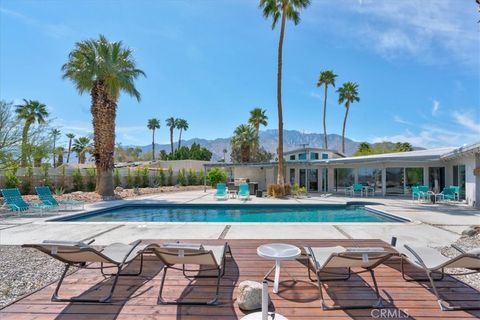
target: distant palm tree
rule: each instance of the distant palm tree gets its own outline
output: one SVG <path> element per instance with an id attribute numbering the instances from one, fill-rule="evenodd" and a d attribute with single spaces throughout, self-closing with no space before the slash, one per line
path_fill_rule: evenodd
<path id="1" fill-rule="evenodd" d="M 232 147 L 240 150 L 240 154 L 241 162 L 249 162 L 251 158 L 251 151 L 254 144 L 255 138 L 255 132 L 254 128 L 250 125 L 242 124 L 235 129 L 234 134 L 231 140 Z"/>
<path id="2" fill-rule="evenodd" d="M 317 83 L 317 87 L 321 87 L 323 84 L 325 89 L 324 96 L 324 102 L 323 117 L 324 139 L 324 149 L 328 149 L 327 135 L 326 122 L 326 112 L 327 96 L 328 86 L 331 85 L 335 88 L 335 78 L 338 76 L 331 70 L 326 70 L 321 72 Z"/>
<path id="3" fill-rule="evenodd" d="M 155 118 L 153 118 L 148 120 L 148 124 L 147 125 L 148 129 L 152 130 L 152 160 L 155 160 L 155 130 L 160 128 L 160 120 Z"/>
<path id="4" fill-rule="evenodd" d="M 69 140 L 67 155 L 67 157 L 66 162 L 69 163 L 70 155 L 71 151 L 72 141 L 75 137 L 75 134 L 71 133 L 67 133 L 69 134 L 66 134 L 66 136 Z"/>
<path id="5" fill-rule="evenodd" d="M 250 111 L 250 117 L 248 121 L 255 129 L 255 144 L 253 150 L 253 157 L 255 160 L 259 150 L 259 137 L 260 125 L 267 126 L 268 124 L 268 118 L 265 113 L 266 113 L 266 110 L 259 108 L 254 108 L 254 109 Z"/>
<path id="6" fill-rule="evenodd" d="M 281 19 L 281 25 L 278 48 L 278 61 L 277 84 L 277 97 L 278 119 L 278 146 L 277 150 L 278 158 L 278 165 L 277 184 L 284 185 L 283 160 L 283 125 L 282 102 L 281 88 L 282 82 L 282 63 L 283 45 L 285 30 L 286 19 L 292 20 L 296 26 L 300 21 L 299 11 L 305 8 L 310 4 L 310 0 L 260 0 L 259 5 L 263 12 L 264 18 L 272 17 L 272 29 L 274 29 L 280 17 Z"/>
<path id="7" fill-rule="evenodd" d="M 91 39 L 76 43 L 74 49 L 70 52 L 68 60 L 62 67 L 64 79 L 67 78 L 73 81 L 79 93 L 89 92 L 92 98 L 91 110 L 93 118 L 93 130 L 94 148 L 93 155 L 95 159 L 97 176 L 96 191 L 102 196 L 113 196 L 113 180 L 115 137 L 115 124 L 118 100 L 121 92 L 125 92 L 140 101 L 140 94 L 136 88 L 134 81 L 140 76 L 145 76 L 144 72 L 136 67 L 133 52 L 130 48 L 124 46 L 121 41 L 111 42 L 101 34 L 98 39 Z"/>
<path id="8" fill-rule="evenodd" d="M 225 147 L 222 151 L 223 153 L 223 158 L 225 164 L 226 161 L 226 155 L 228 151 Z"/>
<path id="9" fill-rule="evenodd" d="M 78 163 L 80 164 L 84 164 L 86 160 L 85 156 L 87 152 L 90 152 L 92 147 L 91 143 L 90 138 L 86 137 L 79 137 L 79 138 L 73 140 L 72 151 L 76 153 L 77 153 Z"/>
<path id="10" fill-rule="evenodd" d="M 345 103 L 345 115 L 343 124 L 342 137 L 342 153 L 345 153 L 345 131 L 347 119 L 349 111 L 350 104 L 354 102 L 359 102 L 360 100 L 358 93 L 358 85 L 354 82 L 345 82 L 337 91 L 339 94 L 339 104 Z"/>
<path id="11" fill-rule="evenodd" d="M 22 133 L 21 160 L 21 167 L 27 167 L 28 140 L 28 136 L 29 130 L 32 124 L 36 122 L 39 124 L 45 124 L 49 114 L 46 108 L 46 105 L 39 102 L 35 100 L 29 100 L 23 99 L 24 103 L 16 106 L 15 112 L 19 120 L 25 120 Z"/>
<path id="12" fill-rule="evenodd" d="M 181 141 L 182 131 L 187 131 L 189 127 L 187 120 L 183 119 L 176 119 L 176 128 L 180 130 L 179 133 L 178 149 L 180 149 L 181 145 Z"/>
<path id="13" fill-rule="evenodd" d="M 59 166 L 63 165 L 64 153 L 65 150 L 64 147 L 61 146 L 56 148 L 56 154 L 58 158 L 57 159 L 57 166 Z"/>
<path id="14" fill-rule="evenodd" d="M 53 140 L 53 150 L 52 148 L 53 154 L 53 166 L 55 169 L 56 165 L 56 141 L 57 139 L 61 134 L 60 130 L 56 129 L 53 129 L 51 132 Z"/>
<path id="15" fill-rule="evenodd" d="M 174 129 L 175 129 L 177 124 L 177 120 L 173 117 L 171 117 L 166 119 L 166 125 L 169 127 L 170 135 L 171 151 L 172 155 L 174 151 L 173 138 Z"/>

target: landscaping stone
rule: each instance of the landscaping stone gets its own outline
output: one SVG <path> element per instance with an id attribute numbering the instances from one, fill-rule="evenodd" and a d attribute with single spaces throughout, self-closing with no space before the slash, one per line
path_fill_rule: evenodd
<path id="1" fill-rule="evenodd" d="M 239 286 L 239 294 L 237 300 L 239 308 L 246 311 L 261 309 L 262 297 L 262 283 L 247 280 L 240 283 Z"/>
<path id="2" fill-rule="evenodd" d="M 462 235 L 465 236 L 474 236 L 479 233 L 480 226 L 470 226 L 462 232 Z"/>

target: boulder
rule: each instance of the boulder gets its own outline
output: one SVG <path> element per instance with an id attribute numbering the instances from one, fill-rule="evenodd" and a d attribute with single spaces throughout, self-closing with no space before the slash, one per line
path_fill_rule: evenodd
<path id="1" fill-rule="evenodd" d="M 119 186 L 117 186 L 114 191 L 118 193 L 122 192 L 122 191 L 125 189 Z"/>
<path id="2" fill-rule="evenodd" d="M 479 234 L 479 227 L 477 226 L 470 226 L 462 232 L 462 235 L 467 236 L 475 236 L 478 232 Z"/>
<path id="3" fill-rule="evenodd" d="M 237 298 L 237 302 L 240 309 L 247 311 L 261 309 L 262 299 L 262 283 L 247 280 L 240 283 L 239 286 L 239 294 Z M 270 298 L 269 301 L 270 304 Z"/>

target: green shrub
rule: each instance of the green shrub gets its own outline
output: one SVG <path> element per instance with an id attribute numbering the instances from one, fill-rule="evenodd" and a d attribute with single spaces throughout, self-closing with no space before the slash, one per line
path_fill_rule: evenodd
<path id="1" fill-rule="evenodd" d="M 96 186 L 96 179 L 95 168 L 93 167 L 89 167 L 86 171 L 86 187 L 87 191 L 94 191 Z"/>
<path id="2" fill-rule="evenodd" d="M 142 182 L 141 173 L 141 169 L 139 168 L 135 170 L 134 179 L 133 187 L 137 188 L 141 186 Z"/>
<path id="3" fill-rule="evenodd" d="M 197 177 L 197 184 L 200 185 L 204 183 L 205 176 L 203 171 L 199 171 Z"/>
<path id="4" fill-rule="evenodd" d="M 189 169 L 187 177 L 188 183 L 188 185 L 197 185 L 198 183 L 198 181 L 196 171 L 195 169 Z"/>
<path id="5" fill-rule="evenodd" d="M 83 177 L 79 167 L 77 167 L 74 171 L 72 175 L 72 179 L 73 187 L 74 191 L 83 191 L 84 186 L 83 181 Z"/>
<path id="6" fill-rule="evenodd" d="M 12 170 L 10 170 L 5 173 L 5 187 L 8 188 L 18 188 L 22 182 L 16 175 L 16 169 Z"/>
<path id="7" fill-rule="evenodd" d="M 48 186 L 48 187 L 52 188 L 52 181 L 51 181 L 49 176 L 48 171 L 50 167 L 50 165 L 46 163 L 45 163 L 41 165 L 42 175 L 42 182 L 44 186 Z"/>
<path id="8" fill-rule="evenodd" d="M 127 168 L 126 184 L 125 187 L 128 188 L 132 188 L 133 184 L 134 180 L 133 182 L 133 177 L 131 171 L 131 169 L 129 168 Z"/>
<path id="9" fill-rule="evenodd" d="M 166 182 L 166 178 L 165 173 L 163 169 L 162 168 L 159 174 L 160 178 L 160 186 L 165 186 Z"/>
<path id="10" fill-rule="evenodd" d="M 145 168 L 141 169 L 142 183 L 142 187 L 149 187 L 150 183 L 149 178 L 149 174 L 148 169 L 147 167 L 143 167 Z"/>
<path id="11" fill-rule="evenodd" d="M 227 174 L 223 169 L 219 168 L 213 168 L 208 171 L 207 178 L 207 184 L 213 187 L 218 183 L 222 183 L 221 182 L 225 183 L 227 180 Z"/>
<path id="12" fill-rule="evenodd" d="M 173 168 L 170 166 L 169 165 L 168 172 L 168 180 L 167 182 L 168 186 L 172 186 L 173 184 Z"/>
<path id="13" fill-rule="evenodd" d="M 121 186 L 121 179 L 120 174 L 118 169 L 115 169 L 114 172 L 114 187 L 118 187 Z"/>
<path id="14" fill-rule="evenodd" d="M 186 170 L 184 169 L 182 169 L 178 171 L 177 178 L 177 184 L 184 186 L 188 185 L 187 184 Z"/>
<path id="15" fill-rule="evenodd" d="M 26 167 L 26 170 L 24 178 L 22 182 L 21 189 L 23 194 L 30 194 L 32 190 L 33 171 L 33 167 L 30 165 Z"/>

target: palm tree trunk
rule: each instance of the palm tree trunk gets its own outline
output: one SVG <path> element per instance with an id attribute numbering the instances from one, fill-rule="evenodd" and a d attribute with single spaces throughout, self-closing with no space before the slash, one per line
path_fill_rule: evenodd
<path id="1" fill-rule="evenodd" d="M 56 166 L 56 162 L 55 155 L 56 155 L 55 151 L 56 139 L 54 135 L 53 140 L 53 168 L 57 167 Z"/>
<path id="2" fill-rule="evenodd" d="M 152 132 L 152 160 L 155 160 L 155 139 L 154 141 L 155 135 L 155 129 L 153 129 Z"/>
<path id="3" fill-rule="evenodd" d="M 324 148 L 327 149 L 328 149 L 327 137 L 326 120 L 326 111 L 327 93 L 327 89 L 328 85 L 326 83 L 325 85 L 324 103 L 323 118 L 324 138 Z"/>
<path id="4" fill-rule="evenodd" d="M 113 188 L 114 151 L 115 143 L 115 135 L 116 101 L 110 98 L 106 92 L 105 87 L 101 81 L 97 81 L 92 89 L 92 108 L 94 136 L 94 149 L 93 154 L 95 159 L 97 180 L 96 190 L 102 197 L 110 197 L 114 195 Z"/>
<path id="5" fill-rule="evenodd" d="M 278 158 L 278 164 L 277 183 L 284 187 L 284 180 L 283 169 L 284 165 L 283 160 L 283 124 L 282 101 L 281 89 L 282 81 L 282 61 L 283 45 L 285 29 L 286 15 L 286 6 L 284 3 L 282 10 L 282 18 L 278 49 L 278 61 L 277 84 L 277 97 L 278 119 L 278 146 L 277 150 Z"/>
<path id="6" fill-rule="evenodd" d="M 29 128 L 32 122 L 27 120 L 24 125 L 22 133 L 21 160 L 21 167 L 27 167 L 27 150 L 28 134 Z"/>
<path id="7" fill-rule="evenodd" d="M 346 103 L 345 107 L 346 107 L 345 115 L 343 124 L 342 137 L 342 153 L 345 154 L 345 131 L 347 119 L 349 111 L 349 103 Z"/>
<path id="8" fill-rule="evenodd" d="M 69 142 L 68 149 L 67 158 L 66 162 L 69 163 L 70 156 L 71 150 L 72 139 L 70 137 Z"/>
<path id="9" fill-rule="evenodd" d="M 257 161 L 257 157 L 259 149 L 259 124 L 256 124 L 255 127 L 256 132 L 255 135 L 255 141 L 253 145 L 253 148 L 252 157 L 255 162 Z"/>
<path id="10" fill-rule="evenodd" d="M 182 130 L 181 128 L 179 134 L 178 149 L 180 149 L 181 145 L 181 138 L 182 134 Z"/>
<path id="11" fill-rule="evenodd" d="M 173 142 L 173 125 L 170 129 L 170 134 L 171 150 L 172 155 L 174 151 Z"/>

